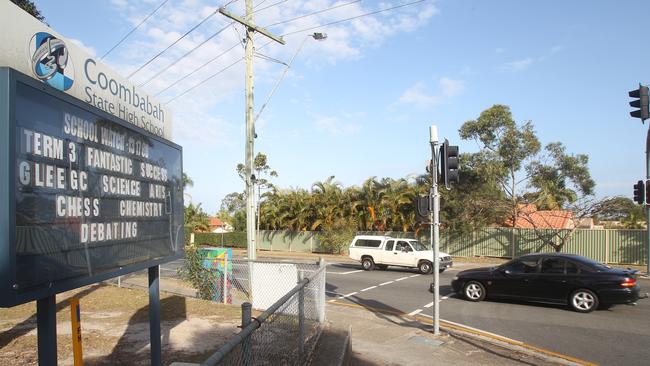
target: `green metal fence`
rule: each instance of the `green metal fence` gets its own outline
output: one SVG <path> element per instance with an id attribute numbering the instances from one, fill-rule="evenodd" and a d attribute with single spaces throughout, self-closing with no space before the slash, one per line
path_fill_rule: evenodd
<path id="1" fill-rule="evenodd" d="M 553 230 L 516 229 L 508 228 L 486 228 L 464 235 L 450 235 L 443 230 L 440 234 L 441 250 L 455 256 L 486 256 L 510 258 L 530 253 L 543 252 L 553 252 L 553 248 L 544 244 L 540 237 L 546 236 L 551 239 L 557 232 Z M 580 229 L 571 234 L 562 251 L 586 256 L 602 262 L 618 264 L 635 264 L 642 265 L 647 263 L 648 253 L 647 235 L 645 230 L 610 230 Z M 258 248 L 265 250 L 308 252 L 321 252 L 317 232 L 261 231 L 258 238 Z M 429 230 L 424 230 L 418 233 L 390 232 L 361 232 L 357 234 L 373 234 L 400 237 L 418 238 L 424 243 L 429 243 Z M 558 243 L 557 236 L 553 240 Z"/>

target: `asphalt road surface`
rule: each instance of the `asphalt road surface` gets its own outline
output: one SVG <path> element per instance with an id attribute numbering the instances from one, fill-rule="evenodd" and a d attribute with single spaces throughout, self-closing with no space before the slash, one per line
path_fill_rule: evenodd
<path id="1" fill-rule="evenodd" d="M 650 365 L 650 299 L 640 300 L 637 306 L 619 305 L 606 310 L 600 310 L 587 314 L 579 314 L 561 306 L 502 301 L 486 301 L 475 303 L 464 300 L 452 291 L 450 284 L 453 277 L 462 267 L 455 267 L 440 274 L 441 319 L 451 321 L 497 334 L 566 355 L 605 365 Z M 350 264 L 329 264 L 327 272 L 327 300 L 351 302 L 366 307 L 433 317 L 433 294 L 427 291 L 434 275 L 420 275 L 414 270 L 391 267 L 387 270 L 362 271 L 360 265 Z M 650 280 L 639 280 L 643 292 L 650 291 Z"/>
<path id="2" fill-rule="evenodd" d="M 441 319 L 462 324 L 567 355 L 603 365 L 648 365 L 650 358 L 650 299 L 641 299 L 636 306 L 620 305 L 586 314 L 576 313 L 563 306 L 519 302 L 490 300 L 477 303 L 466 301 L 452 291 L 450 284 L 454 275 L 465 268 L 466 264 L 458 264 L 440 275 Z M 414 315 L 433 317 L 433 294 L 428 291 L 433 275 L 420 275 L 416 270 L 391 267 L 387 270 L 362 271 L 360 264 L 330 263 L 327 268 L 326 301 L 334 301 L 354 303 L 372 310 L 396 311 Z M 181 266 L 184 258 L 161 265 L 161 277 L 177 277 L 177 268 Z M 641 292 L 650 292 L 650 280 L 640 279 Z"/>

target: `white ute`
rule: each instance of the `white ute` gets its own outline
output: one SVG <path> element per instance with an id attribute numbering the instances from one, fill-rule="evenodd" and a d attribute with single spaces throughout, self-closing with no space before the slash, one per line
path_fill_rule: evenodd
<path id="1" fill-rule="evenodd" d="M 399 238 L 384 236 L 358 235 L 353 240 L 349 248 L 349 258 L 360 261 L 364 270 L 372 270 L 376 267 L 380 269 L 385 269 L 389 266 L 398 266 L 416 268 L 423 274 L 431 273 L 433 266 L 433 251 L 415 239 Z M 440 264 L 440 272 L 442 272 L 447 268 L 452 267 L 453 263 L 451 256 L 443 252 L 439 252 Z"/>

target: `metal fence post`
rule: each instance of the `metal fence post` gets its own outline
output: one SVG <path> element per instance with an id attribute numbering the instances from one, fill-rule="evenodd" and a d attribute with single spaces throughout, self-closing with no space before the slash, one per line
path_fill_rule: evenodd
<path id="1" fill-rule="evenodd" d="M 319 267 L 322 271 L 319 280 L 318 300 L 319 316 L 319 322 L 322 324 L 325 320 L 325 300 L 326 282 L 325 278 L 326 274 L 325 269 L 323 269 L 326 265 L 324 258 L 320 256 L 319 261 Z"/>
<path id="2" fill-rule="evenodd" d="M 251 344 L 250 339 L 250 335 L 243 341 L 241 350 L 242 354 L 243 365 L 248 366 L 252 364 Z M 252 305 L 248 302 L 244 302 L 241 306 L 242 311 L 241 328 L 242 329 L 246 328 L 251 322 L 252 314 Z"/>
<path id="3" fill-rule="evenodd" d="M 303 360 L 304 354 L 304 336 L 305 332 L 304 311 L 304 286 L 301 286 L 299 291 L 298 304 L 299 310 L 299 333 L 298 337 L 299 345 L 299 361 L 301 365 Z M 298 272 L 298 285 L 302 285 L 304 277 L 304 273 L 302 270 Z"/>
<path id="4" fill-rule="evenodd" d="M 605 263 L 609 263 L 610 261 L 609 255 L 610 251 L 609 244 L 609 230 L 607 229 L 605 229 Z"/>

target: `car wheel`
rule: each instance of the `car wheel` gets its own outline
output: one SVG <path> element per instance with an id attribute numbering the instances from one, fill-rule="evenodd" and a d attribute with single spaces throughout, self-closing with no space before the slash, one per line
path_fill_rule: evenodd
<path id="1" fill-rule="evenodd" d="M 480 282 L 476 281 L 470 281 L 465 284 L 463 292 L 466 299 L 470 301 L 476 302 L 484 300 L 486 296 L 486 291 L 484 286 Z"/>
<path id="2" fill-rule="evenodd" d="M 432 268 L 431 263 L 427 261 L 423 261 L 418 264 L 418 270 L 419 270 L 421 274 L 428 274 L 431 272 Z"/>
<path id="3" fill-rule="evenodd" d="M 374 269 L 375 265 L 373 260 L 369 257 L 366 257 L 362 259 L 362 266 L 364 270 L 370 271 Z"/>
<path id="4" fill-rule="evenodd" d="M 596 309 L 599 305 L 599 301 L 597 295 L 591 291 L 586 289 L 580 289 L 573 292 L 570 296 L 569 300 L 569 304 L 574 311 L 582 313 L 588 313 Z"/>
<path id="5" fill-rule="evenodd" d="M 439 273 L 443 273 L 446 269 L 447 268 L 440 268 L 439 271 Z"/>

